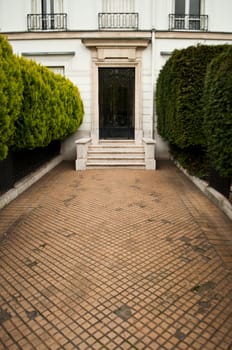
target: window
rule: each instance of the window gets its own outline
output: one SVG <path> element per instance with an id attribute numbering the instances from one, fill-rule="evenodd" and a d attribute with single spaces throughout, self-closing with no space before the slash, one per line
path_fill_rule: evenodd
<path id="1" fill-rule="evenodd" d="M 63 13 L 63 0 L 31 0 L 31 13 L 28 17 L 28 30 L 62 30 L 66 29 L 67 23 L 67 15 Z"/>
<path id="2" fill-rule="evenodd" d="M 102 0 L 102 13 L 99 14 L 99 28 L 106 30 L 119 30 L 121 29 L 134 30 L 138 29 L 138 14 L 134 12 L 135 10 L 135 0 Z"/>
<path id="3" fill-rule="evenodd" d="M 65 75 L 65 70 L 64 66 L 47 66 L 47 68 L 48 68 L 52 71 L 57 74 L 59 74 L 63 76 Z"/>
<path id="4" fill-rule="evenodd" d="M 63 0 L 32 0 L 31 5 L 32 13 L 35 14 L 49 14 L 62 13 L 63 11 Z"/>
<path id="5" fill-rule="evenodd" d="M 172 29 L 177 29 L 200 30 L 201 28 L 201 1 L 199 0 L 175 0 L 174 19 L 174 28 Z"/>

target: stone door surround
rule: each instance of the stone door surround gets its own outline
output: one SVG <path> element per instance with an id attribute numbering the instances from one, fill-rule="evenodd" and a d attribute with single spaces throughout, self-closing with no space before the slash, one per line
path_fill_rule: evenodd
<path id="1" fill-rule="evenodd" d="M 122 38 L 122 33 L 118 33 L 113 32 L 112 37 L 102 38 L 91 38 L 83 39 L 82 42 L 87 48 L 91 50 L 92 64 L 92 104 L 91 102 L 92 110 L 92 117 L 91 138 L 93 143 L 98 143 L 99 139 L 99 95 L 98 68 L 103 67 L 122 67 L 135 68 L 135 141 L 141 144 L 143 135 L 142 124 L 142 97 L 141 74 L 142 50 L 148 47 L 150 41 L 150 37 L 140 37 L 132 36 L 126 37 L 126 33 Z"/>

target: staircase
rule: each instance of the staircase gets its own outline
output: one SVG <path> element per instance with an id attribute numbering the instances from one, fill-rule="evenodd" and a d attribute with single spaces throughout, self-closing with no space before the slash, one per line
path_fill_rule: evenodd
<path id="1" fill-rule="evenodd" d="M 126 168 L 145 169 L 145 150 L 143 144 L 139 145 L 135 144 L 134 140 L 102 140 L 96 145 L 89 144 L 87 154 L 86 169 L 101 168 L 110 168 L 114 167 L 121 168 Z"/>

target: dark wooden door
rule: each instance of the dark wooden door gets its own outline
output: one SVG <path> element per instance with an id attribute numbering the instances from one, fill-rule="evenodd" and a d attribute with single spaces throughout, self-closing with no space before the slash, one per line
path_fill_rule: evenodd
<path id="1" fill-rule="evenodd" d="M 101 139 L 134 139 L 134 116 L 135 94 L 135 68 L 99 68 L 99 131 L 100 129 L 99 135 Z"/>

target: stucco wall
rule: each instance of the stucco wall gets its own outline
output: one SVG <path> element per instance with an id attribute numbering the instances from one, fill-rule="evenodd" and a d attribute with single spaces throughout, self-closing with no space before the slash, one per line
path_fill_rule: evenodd
<path id="1" fill-rule="evenodd" d="M 208 16 L 209 20 L 208 24 L 209 24 L 208 30 L 210 31 L 221 32 L 232 32 L 232 22 L 231 18 L 232 8 L 232 1 L 228 0 L 206 0 L 205 3 L 205 12 Z"/>
<path id="2" fill-rule="evenodd" d="M 19 1 L 11 0 L 0 0 L 0 31 L 3 32 L 19 31 L 23 31 L 27 30 L 27 14 L 30 13 L 30 1 L 24 0 Z"/>

